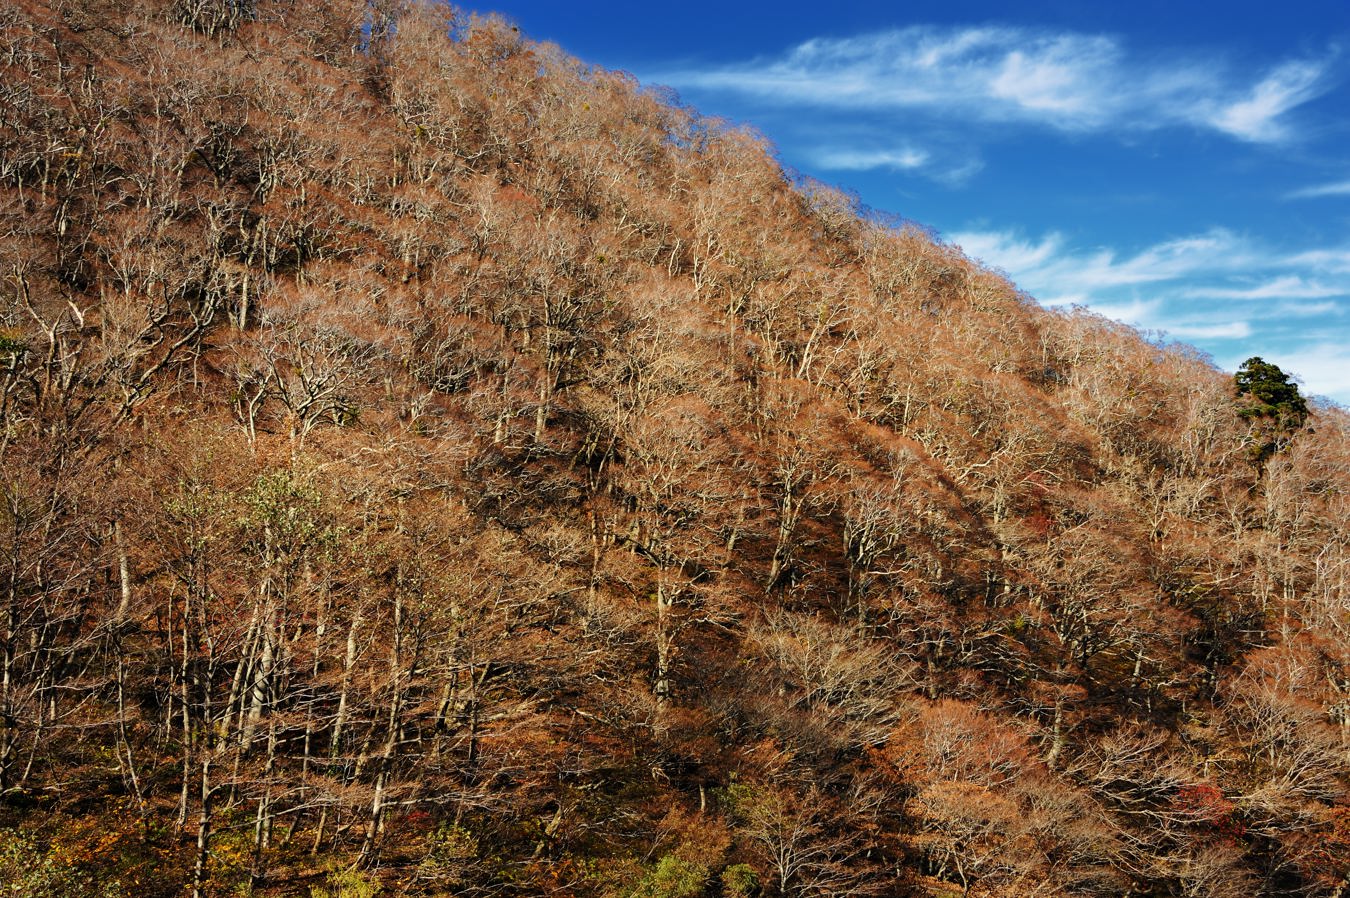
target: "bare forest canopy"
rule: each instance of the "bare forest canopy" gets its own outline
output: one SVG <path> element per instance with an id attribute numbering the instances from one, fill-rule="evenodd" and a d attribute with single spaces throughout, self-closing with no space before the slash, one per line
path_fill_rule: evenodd
<path id="1" fill-rule="evenodd" d="M 786 174 L 765 141 L 488 19 L 398 0 L 7 0 L 0 12 L 0 893 L 30 896 L 576 896 L 580 898 L 826 898 L 830 896 L 1346 896 L 1350 861 L 1350 422 L 1344 410 L 1307 403 L 1276 368 L 1253 359 L 1237 384 L 1198 354 L 1081 311 L 1050 312 L 920 228 L 878 219 L 845 193 Z"/>

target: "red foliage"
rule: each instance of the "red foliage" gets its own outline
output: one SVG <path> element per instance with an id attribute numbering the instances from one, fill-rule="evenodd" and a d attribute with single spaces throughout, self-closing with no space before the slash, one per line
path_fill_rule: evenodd
<path id="1" fill-rule="evenodd" d="M 1212 831 L 1219 840 L 1230 843 L 1235 842 L 1245 834 L 1246 828 L 1240 817 L 1238 808 L 1218 787 L 1206 783 L 1185 785 L 1179 788 L 1172 802 L 1172 809 L 1194 826 Z"/>

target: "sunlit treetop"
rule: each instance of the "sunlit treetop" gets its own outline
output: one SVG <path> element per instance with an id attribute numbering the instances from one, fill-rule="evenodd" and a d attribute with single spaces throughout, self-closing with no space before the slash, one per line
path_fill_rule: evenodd
<path id="1" fill-rule="evenodd" d="M 1259 418 L 1272 419 L 1282 428 L 1296 428 L 1302 426 L 1308 415 L 1307 404 L 1297 385 L 1279 366 L 1269 363 L 1258 357 L 1252 357 L 1242 364 L 1234 378 L 1237 396 L 1249 403 L 1240 409 L 1239 414 L 1248 419 Z"/>

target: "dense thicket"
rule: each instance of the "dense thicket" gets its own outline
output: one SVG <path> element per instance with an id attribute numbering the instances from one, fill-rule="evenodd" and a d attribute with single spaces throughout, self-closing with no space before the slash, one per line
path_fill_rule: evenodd
<path id="1" fill-rule="evenodd" d="M 762 140 L 489 20 L 467 19 L 445 7 L 384 1 L 16 0 L 0 11 L 0 880 L 25 895 L 411 895 L 742 896 L 937 895 L 1342 896 L 1350 873 L 1350 421 L 1328 406 L 1274 424 L 1205 359 L 1083 312 L 1049 312 L 922 230 L 866 214 L 848 194 L 787 176 Z"/>

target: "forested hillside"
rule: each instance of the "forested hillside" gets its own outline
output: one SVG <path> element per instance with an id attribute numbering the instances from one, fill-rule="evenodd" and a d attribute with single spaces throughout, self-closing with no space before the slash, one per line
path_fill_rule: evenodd
<path id="1" fill-rule="evenodd" d="M 1084 312 L 1049 311 L 919 227 L 868 212 L 847 194 L 785 172 L 764 140 L 487 19 L 398 0 L 7 0 L 0 9 L 0 895 L 30 896 L 576 896 L 580 898 L 825 898 L 829 896 L 1347 896 L 1350 887 L 1350 416 L 1303 399 L 1273 366 L 1250 364 L 1237 383 L 1198 354 Z"/>

